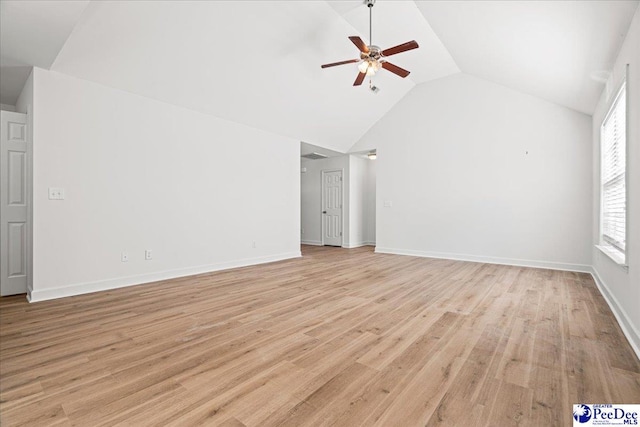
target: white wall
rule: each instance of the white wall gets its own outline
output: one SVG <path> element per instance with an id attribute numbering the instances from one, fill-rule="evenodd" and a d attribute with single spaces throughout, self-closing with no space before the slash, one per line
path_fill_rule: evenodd
<path id="1" fill-rule="evenodd" d="M 623 45 L 615 63 L 612 75 L 606 89 L 602 94 L 593 117 L 593 205 L 592 240 L 593 265 L 598 283 L 618 319 L 621 325 L 640 358 L 640 311 L 637 306 L 640 301 L 640 9 L 637 9 Z M 624 77 L 626 64 L 629 64 L 629 74 L 627 82 L 627 124 L 628 128 L 627 139 L 627 196 L 627 258 L 628 270 L 616 264 L 608 257 L 595 247 L 599 242 L 600 173 L 600 126 L 612 102 L 612 98 Z"/>
<path id="2" fill-rule="evenodd" d="M 369 245 L 376 245 L 376 191 L 377 169 L 377 160 L 369 161 L 367 170 L 366 183 L 367 192 L 365 196 L 365 202 L 367 215 L 366 216 L 366 239 Z"/>
<path id="3" fill-rule="evenodd" d="M 377 148 L 377 222 L 376 251 L 387 252 L 589 271 L 591 262 L 591 137 L 591 117 L 465 74 L 459 74 L 418 86 L 401 101 L 352 148 L 353 152 Z M 383 207 L 386 200 L 392 207 Z"/>
<path id="4" fill-rule="evenodd" d="M 321 172 L 324 170 L 343 170 L 343 246 L 349 247 L 349 196 L 350 177 L 349 168 L 350 167 L 348 154 L 343 156 L 331 157 L 323 159 L 301 162 L 301 167 L 306 168 L 306 172 L 300 174 L 301 196 L 301 241 L 303 244 L 322 245 L 322 240 L 321 221 L 322 217 L 321 178 Z"/>
<path id="5" fill-rule="evenodd" d="M 349 227 L 349 247 L 357 247 L 375 243 L 375 238 L 371 231 L 371 223 L 375 222 L 375 175 L 373 178 L 373 183 L 371 170 L 373 161 L 362 157 L 362 155 L 349 155 L 349 161 L 350 169 L 349 208 L 350 212 Z M 373 228 L 375 231 L 375 223 Z"/>
<path id="6" fill-rule="evenodd" d="M 16 105 L 12 111 L 16 111 L 22 113 L 28 113 L 28 109 L 33 103 L 33 70 L 32 70 L 21 92 L 17 101 Z M 2 104 L 3 109 L 7 105 Z"/>
<path id="7" fill-rule="evenodd" d="M 36 69 L 34 75 L 35 93 L 34 166 L 34 263 L 32 301 L 116 287 L 225 268 L 299 256 L 299 142 L 291 139 L 54 72 Z M 47 187 L 65 188 L 66 199 L 61 201 L 48 200 Z M 144 261 L 144 249 L 153 249 L 153 261 Z M 121 251 L 129 252 L 129 262 L 120 262 Z"/>

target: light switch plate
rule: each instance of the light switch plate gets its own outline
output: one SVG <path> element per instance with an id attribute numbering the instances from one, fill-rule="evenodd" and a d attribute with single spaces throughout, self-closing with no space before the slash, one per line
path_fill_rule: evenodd
<path id="1" fill-rule="evenodd" d="M 53 187 L 49 187 L 48 192 L 49 190 L 49 200 L 64 200 L 65 196 L 65 190 L 62 188 Z"/>

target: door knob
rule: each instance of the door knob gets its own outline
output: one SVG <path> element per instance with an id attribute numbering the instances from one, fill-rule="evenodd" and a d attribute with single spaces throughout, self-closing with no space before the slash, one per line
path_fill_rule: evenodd
<path id="1" fill-rule="evenodd" d="M 326 211 L 321 212 L 324 214 L 325 214 L 328 212 Z"/>

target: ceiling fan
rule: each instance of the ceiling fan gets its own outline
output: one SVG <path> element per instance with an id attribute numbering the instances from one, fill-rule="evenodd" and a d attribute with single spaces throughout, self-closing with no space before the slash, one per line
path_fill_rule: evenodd
<path id="1" fill-rule="evenodd" d="M 373 76 L 381 67 L 403 78 L 408 76 L 410 72 L 387 61 L 386 57 L 414 49 L 419 47 L 418 43 L 414 40 L 384 50 L 372 44 L 366 45 L 362 39 L 358 36 L 350 36 L 349 38 L 360 51 L 360 59 L 353 59 L 322 65 L 321 68 L 325 68 L 352 63 L 360 63 L 358 66 L 359 73 L 353 85 L 357 86 L 361 85 L 366 76 Z M 369 9 L 369 18 L 370 23 L 369 42 L 372 43 L 371 18 L 372 14 L 372 10 L 375 0 L 364 0 Z"/>

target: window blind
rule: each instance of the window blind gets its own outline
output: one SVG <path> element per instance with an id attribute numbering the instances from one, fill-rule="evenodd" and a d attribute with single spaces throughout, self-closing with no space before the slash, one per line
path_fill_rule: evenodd
<path id="1" fill-rule="evenodd" d="M 601 238 L 604 245 L 611 246 L 624 254 L 626 241 L 626 84 L 623 83 L 609 112 L 606 116 L 601 129 L 601 199 L 602 203 L 601 212 Z"/>

